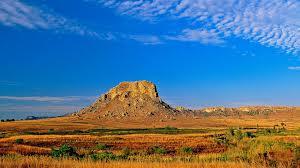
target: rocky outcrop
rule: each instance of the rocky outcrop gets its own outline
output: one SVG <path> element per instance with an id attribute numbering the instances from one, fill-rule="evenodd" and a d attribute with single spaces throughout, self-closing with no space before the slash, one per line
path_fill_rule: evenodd
<path id="1" fill-rule="evenodd" d="M 177 114 L 177 110 L 172 108 L 161 100 L 158 94 L 156 86 L 152 83 L 147 81 L 138 81 L 134 82 L 123 82 L 118 85 L 105 94 L 104 94 L 94 103 L 90 106 L 84 109 L 79 112 L 74 114 L 74 116 L 82 117 L 95 118 L 95 117 L 99 119 L 102 118 L 150 118 L 158 117 L 161 118 L 171 118 Z"/>
<path id="2" fill-rule="evenodd" d="M 212 107 L 204 108 L 199 110 L 195 110 L 195 113 L 199 115 L 217 116 L 239 116 L 243 115 L 250 116 L 258 116 L 262 115 L 263 116 L 267 116 L 271 114 L 274 114 L 278 112 L 285 111 L 290 111 L 294 108 L 293 107 L 289 107 L 273 106 L 244 106 L 240 107 L 231 108 L 227 107 Z"/>

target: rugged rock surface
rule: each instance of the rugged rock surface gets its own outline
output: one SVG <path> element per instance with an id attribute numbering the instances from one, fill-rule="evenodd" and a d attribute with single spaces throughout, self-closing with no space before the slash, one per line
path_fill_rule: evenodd
<path id="1" fill-rule="evenodd" d="M 146 81 L 138 81 L 134 82 L 123 82 L 118 85 L 105 94 L 104 94 L 90 106 L 84 109 L 77 113 L 73 114 L 75 116 L 87 118 L 95 118 L 99 119 L 104 118 L 159 118 L 171 118 L 177 115 L 178 111 L 172 108 L 161 100 L 158 94 L 156 87 L 153 83 Z"/>
<path id="2" fill-rule="evenodd" d="M 239 116 L 243 115 L 250 116 L 266 116 L 277 113 L 278 112 L 296 110 L 292 107 L 276 106 L 243 106 L 241 107 L 230 108 L 228 107 L 212 107 L 204 108 L 199 110 L 195 110 L 195 114 L 198 115 L 215 116 Z"/>

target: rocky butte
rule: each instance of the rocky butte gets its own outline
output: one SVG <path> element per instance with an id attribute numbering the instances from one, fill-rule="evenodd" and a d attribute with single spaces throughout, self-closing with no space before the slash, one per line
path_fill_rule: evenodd
<path id="1" fill-rule="evenodd" d="M 96 119 L 107 118 L 118 118 L 116 119 L 129 118 L 139 119 L 146 118 L 159 118 L 163 119 L 167 118 L 171 118 L 177 115 L 178 111 L 172 108 L 167 104 L 160 99 L 156 86 L 152 82 L 144 81 L 137 81 L 133 82 L 123 82 L 118 85 L 110 90 L 99 98 L 91 105 L 83 109 L 79 112 L 72 115 L 83 118 L 91 118 Z"/>

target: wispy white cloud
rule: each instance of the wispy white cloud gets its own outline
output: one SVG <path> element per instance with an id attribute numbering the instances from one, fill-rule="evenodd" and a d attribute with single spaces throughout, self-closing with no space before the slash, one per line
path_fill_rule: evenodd
<path id="1" fill-rule="evenodd" d="M 64 17 L 49 11 L 45 10 L 39 8 L 22 2 L 18 0 L 0 0 L 0 24 L 7 26 L 13 27 L 17 26 L 29 29 L 35 29 L 52 30 L 58 32 L 64 33 L 65 32 L 70 33 L 74 33 L 83 36 L 90 36 L 100 38 L 110 38 L 108 34 L 99 34 L 86 28 L 86 27 L 80 25 Z"/>
<path id="2" fill-rule="evenodd" d="M 226 42 L 220 37 L 219 33 L 214 30 L 206 30 L 204 29 L 200 30 L 184 29 L 180 35 L 170 36 L 165 36 L 166 39 L 171 40 L 182 41 L 199 42 L 203 44 L 222 44 Z"/>
<path id="3" fill-rule="evenodd" d="M 154 45 L 161 44 L 163 43 L 161 38 L 159 36 L 149 35 L 126 35 L 122 37 L 126 38 L 142 43 L 146 45 Z"/>
<path id="4" fill-rule="evenodd" d="M 72 101 L 89 100 L 95 100 L 96 98 L 96 96 L 75 96 L 59 97 L 41 96 L 24 97 L 12 96 L 0 96 L 0 100 L 6 100 L 23 101 L 30 101 L 47 102 L 68 102 Z"/>
<path id="5" fill-rule="evenodd" d="M 146 20 L 148 21 L 155 22 L 159 20 L 157 16 L 165 14 L 173 8 L 178 2 L 178 0 L 128 0 L 124 1 L 112 0 L 95 0 L 98 2 L 102 4 L 106 7 L 112 8 L 116 8 L 119 13 L 123 15 L 128 15 L 136 17 L 142 20 Z M 92 1 L 94 0 L 89 0 Z"/>
<path id="6" fill-rule="evenodd" d="M 33 7 L 27 5 L 16 0 L 4 0 L 0 1 L 0 19 L 1 23 L 7 26 L 13 26 L 17 25 L 25 27 L 31 29 L 38 28 L 48 29 L 50 26 L 48 22 L 44 16 L 43 12 Z"/>
<path id="7" fill-rule="evenodd" d="M 32 105 L 8 105 L 6 106 L 0 106 L 0 112 L 40 112 L 57 113 L 68 113 L 77 111 L 83 108 L 83 106 L 64 105 L 46 105 L 42 106 Z"/>
<path id="8" fill-rule="evenodd" d="M 300 66 L 291 66 L 287 68 L 290 70 L 298 70 L 296 71 L 300 70 Z"/>
<path id="9" fill-rule="evenodd" d="M 204 30 L 208 32 L 212 31 L 215 34 L 220 38 L 226 39 L 231 37 L 243 39 L 256 42 L 262 45 L 271 47 L 280 48 L 288 53 L 298 54 L 300 50 L 300 1 L 296 0 L 278 0 L 274 1 L 266 0 L 255 0 L 251 1 L 245 0 L 128 0 L 124 1 L 114 0 L 96 0 L 103 6 L 116 9 L 121 15 L 128 15 L 143 20 L 153 22 L 153 21 L 157 22 L 163 17 L 174 19 L 177 21 L 183 19 L 193 24 L 194 28 L 193 35 L 192 35 L 184 31 L 182 35 L 178 35 L 172 38 L 175 39 L 182 40 L 189 39 L 192 41 L 204 41 L 199 37 L 195 38 L 195 34 L 201 34 Z M 187 24 L 185 30 L 191 29 L 191 24 Z"/>

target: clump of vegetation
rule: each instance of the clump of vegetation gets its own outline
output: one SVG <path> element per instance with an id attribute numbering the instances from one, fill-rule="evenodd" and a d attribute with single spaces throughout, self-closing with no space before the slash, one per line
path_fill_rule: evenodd
<path id="1" fill-rule="evenodd" d="M 229 158 L 228 154 L 224 153 L 225 154 L 222 154 L 218 157 L 215 159 L 218 161 L 223 161 L 224 162 L 229 160 Z"/>
<path id="2" fill-rule="evenodd" d="M 116 160 L 117 158 L 117 156 L 111 152 L 107 152 L 108 151 L 99 153 L 95 154 L 92 154 L 91 157 L 93 160 L 98 161 L 96 160 L 105 161 Z"/>
<path id="3" fill-rule="evenodd" d="M 180 132 L 180 130 L 178 128 L 169 126 L 167 126 L 163 128 L 158 128 L 155 130 L 159 133 L 166 134 L 175 134 Z"/>
<path id="4" fill-rule="evenodd" d="M 48 131 L 49 133 L 53 133 L 54 131 L 54 129 L 49 129 Z"/>
<path id="5" fill-rule="evenodd" d="M 75 148 L 72 147 L 65 144 L 63 145 L 58 149 L 52 149 L 51 155 L 56 158 L 65 157 L 77 157 L 79 156 L 76 152 Z"/>
<path id="6" fill-rule="evenodd" d="M 245 132 L 243 135 L 243 137 L 251 138 L 255 138 L 256 137 L 254 133 L 252 132 Z"/>
<path id="7" fill-rule="evenodd" d="M 227 132 L 224 135 L 218 136 L 213 140 L 219 144 L 220 144 L 224 145 L 228 147 L 233 147 L 238 146 L 239 142 L 244 140 L 245 139 L 253 139 L 257 137 L 254 132 L 248 132 L 250 131 L 243 132 L 242 129 L 238 128 L 239 129 L 229 128 Z"/>
<path id="8" fill-rule="evenodd" d="M 108 150 L 110 147 L 108 145 L 100 143 L 101 144 L 97 144 L 96 147 L 96 149 L 101 150 Z"/>
<path id="9" fill-rule="evenodd" d="M 129 158 L 129 156 L 134 154 L 128 147 L 124 147 L 126 148 L 123 148 L 120 155 L 117 155 L 109 151 L 102 152 L 98 153 L 93 153 L 95 154 L 90 155 L 90 159 L 91 158 L 96 161 L 101 160 L 99 161 L 104 161 L 121 160 L 125 160 Z"/>
<path id="10" fill-rule="evenodd" d="M 273 128 L 257 128 L 257 134 L 266 135 L 270 135 L 284 133 L 286 132 L 286 126 L 287 126 L 286 124 L 282 122 L 282 123 L 274 125 L 273 124 Z"/>
<path id="11" fill-rule="evenodd" d="M 185 154 L 193 154 L 193 148 L 191 147 L 183 147 L 181 148 L 180 149 L 180 153 Z"/>
<path id="12" fill-rule="evenodd" d="M 169 130 L 177 130 L 179 128 L 168 126 L 167 126 L 162 129 Z"/>
<path id="13" fill-rule="evenodd" d="M 2 118 L 1 122 L 12 122 L 16 120 L 14 119 L 9 119 L 3 120 Z"/>
<path id="14" fill-rule="evenodd" d="M 289 142 L 280 141 L 276 141 L 272 138 L 268 138 L 269 133 L 267 134 L 262 134 L 262 131 L 274 131 L 274 129 L 260 129 L 258 134 L 262 137 L 257 137 L 257 133 L 251 132 L 244 132 L 240 129 L 229 129 L 223 136 L 219 136 L 215 139 L 217 143 L 227 146 L 227 150 L 223 154 L 216 159 L 220 161 L 234 160 L 234 161 L 238 160 L 244 162 L 252 162 L 254 161 L 259 164 L 264 165 L 267 167 L 277 167 L 283 164 L 288 166 L 286 167 L 290 167 L 291 163 L 298 164 L 300 163 L 297 160 L 297 149 L 295 143 Z M 285 159 L 282 161 L 282 155 L 287 154 Z M 294 154 L 288 154 L 292 151 L 294 151 Z"/>
<path id="15" fill-rule="evenodd" d="M 147 152 L 149 154 L 167 154 L 168 152 L 165 148 L 157 146 L 152 146 L 154 147 L 149 148 Z"/>
<path id="16" fill-rule="evenodd" d="M 19 138 L 15 140 L 15 143 L 20 144 L 24 143 L 24 139 Z"/>

